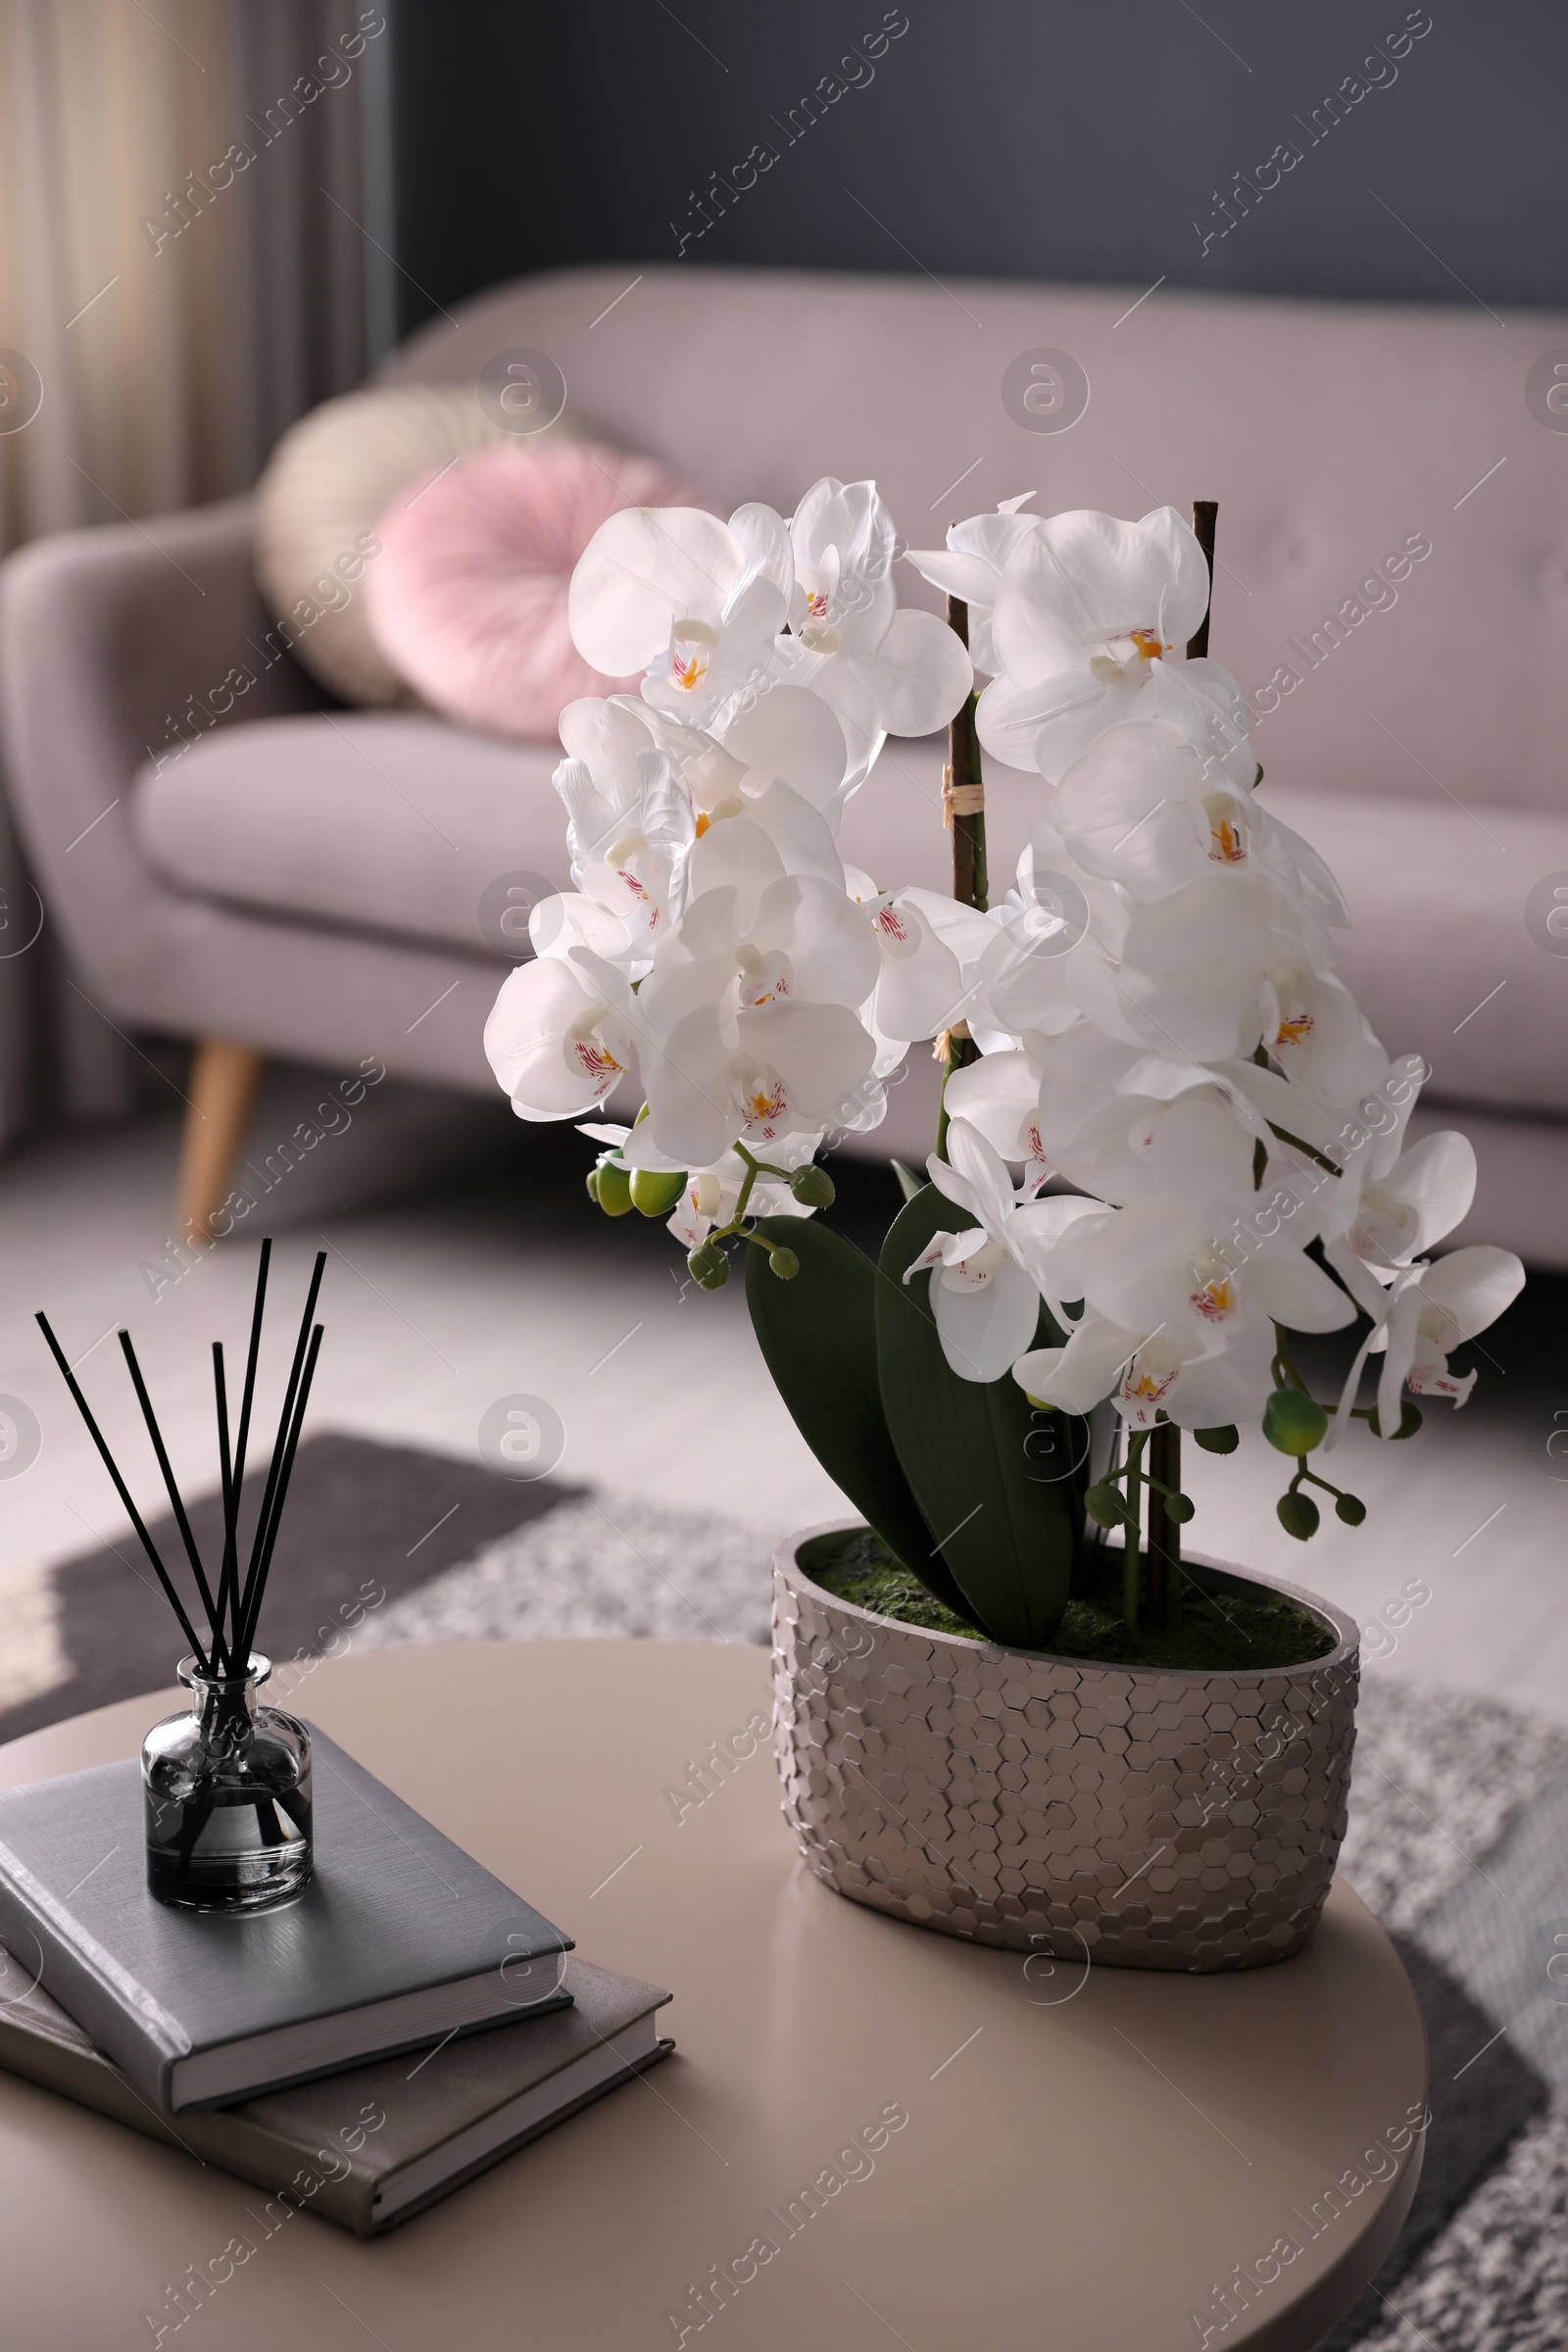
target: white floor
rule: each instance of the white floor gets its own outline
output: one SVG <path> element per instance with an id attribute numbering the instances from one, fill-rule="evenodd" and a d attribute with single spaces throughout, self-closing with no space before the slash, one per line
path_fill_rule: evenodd
<path id="1" fill-rule="evenodd" d="M 687 1286 L 678 1250 L 661 1257 L 647 1233 L 592 1220 L 564 1196 L 550 1209 L 517 1205 L 468 1182 L 372 1208 L 344 1205 L 355 1175 L 348 1138 L 296 1174 L 273 1207 L 276 1349 L 318 1245 L 330 1250 L 321 1310 L 326 1329 L 311 1422 L 473 1457 L 481 1416 L 500 1397 L 543 1396 L 565 1425 L 561 1474 L 731 1514 L 777 1535 L 846 1507 L 796 1434 L 760 1364 L 737 1286 L 715 1298 Z M 125 1129 L 52 1143 L 0 1163 L 0 1402 L 19 1397 L 42 1424 L 42 1451 L 21 1476 L 0 1472 L 0 1684 L 8 1648 L 27 1642 L 43 1568 L 124 1534 L 125 1521 L 31 1318 L 45 1307 L 146 1511 L 160 1510 L 163 1496 L 113 1335 L 130 1326 L 178 1471 L 194 1492 L 217 1484 L 209 1342 L 242 1361 L 258 1234 L 223 1245 L 175 1280 L 163 1267 L 176 1143 L 174 1119 L 158 1117 Z M 1516 1415 L 1432 1412 L 1416 1441 L 1388 1447 L 1361 1434 L 1348 1443 L 1335 1478 L 1360 1492 L 1370 1515 L 1359 1531 L 1333 1520 L 1305 1546 L 1287 1538 L 1273 1517 L 1282 1461 L 1256 1439 L 1228 1460 L 1189 1452 L 1193 1546 L 1308 1584 L 1383 1632 L 1367 1642 L 1387 1671 L 1492 1694 L 1568 1719 L 1568 1466 L 1545 1458 L 1537 1398 Z M 1400 1604 L 1407 1585 L 1431 1598 Z"/>

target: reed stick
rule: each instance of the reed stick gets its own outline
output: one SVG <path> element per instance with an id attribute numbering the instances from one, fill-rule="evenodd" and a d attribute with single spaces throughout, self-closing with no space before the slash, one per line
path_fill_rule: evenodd
<path id="1" fill-rule="evenodd" d="M 199 1639 L 79 1386 L 43 1311 L 34 1316 L 96 1447 L 110 1475 L 116 1491 L 203 1673 L 211 1673 L 211 1661 Z"/>
<path id="2" fill-rule="evenodd" d="M 226 1652 L 226 1671 L 232 1673 L 234 1665 L 233 1649 L 229 1632 L 224 1627 L 229 1566 L 233 1550 L 233 1531 L 237 1500 L 233 1478 L 228 1406 L 222 1344 L 215 1341 L 212 1348 L 220 1457 L 220 1486 L 223 1523 L 223 1546 L 217 1600 L 217 1625 Z"/>
<path id="3" fill-rule="evenodd" d="M 237 1649 L 240 1628 L 240 1583 L 238 1563 L 238 1531 L 248 1441 L 257 1374 L 272 1241 L 268 1236 L 261 1244 L 251 1331 L 238 1427 L 235 1439 L 231 1484 L 233 1507 L 225 1519 L 225 1546 L 220 1597 L 220 1610 L 226 1604 L 229 1614 L 231 1658 Z"/>
<path id="4" fill-rule="evenodd" d="M 212 1652 L 216 1662 L 225 1655 L 217 1603 L 206 1575 L 146 1385 L 127 1330 L 122 1329 L 118 1335 L 191 1569 L 212 1630 Z"/>
<path id="5" fill-rule="evenodd" d="M 290 1424 L 326 1255 L 324 1250 L 318 1253 L 307 1298 L 253 1540 L 240 1608 L 240 1657 L 245 1658 L 246 1628 L 254 1628 L 257 1574 L 273 1510 Z"/>
<path id="6" fill-rule="evenodd" d="M 285 1445 L 270 1520 L 254 1581 L 254 1588 L 243 1629 L 244 1655 L 248 1661 L 270 1571 L 276 1541 L 323 1333 L 322 1325 L 317 1324 L 312 1333 L 295 1409 Z"/>

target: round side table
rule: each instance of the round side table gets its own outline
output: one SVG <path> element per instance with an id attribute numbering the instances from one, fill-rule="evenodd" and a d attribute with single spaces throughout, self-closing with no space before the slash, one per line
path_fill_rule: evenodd
<path id="1" fill-rule="evenodd" d="M 783 1825 L 769 1742 L 767 1654 L 740 1646 L 581 1641 L 379 1651 L 321 1665 L 298 1697 L 306 1713 L 574 1937 L 582 1956 L 668 1986 L 675 2055 L 381 2240 L 358 2241 L 305 2211 L 269 2226 L 263 2193 L 13 2078 L 0 2077 L 0 2239 L 9 2341 L 44 2352 L 154 2345 L 267 2352 L 287 2341 L 324 2352 L 510 2351 L 635 2352 L 638 2346 L 952 2352 L 985 2341 L 1125 2352 L 1310 2350 L 1366 2282 L 1398 2232 L 1419 2173 L 1427 2057 L 1417 2004 L 1391 1942 L 1353 1893 L 1337 1884 L 1313 1943 L 1293 1961 L 1236 1976 L 1193 1979 L 1026 1959 L 918 1930 L 842 1900 L 808 1874 Z M 0 1748 L 0 1785 L 127 1757 L 169 1699 L 155 1694 L 57 1726 Z M 167 2293 L 214 2264 L 226 2273 L 176 2328 Z"/>

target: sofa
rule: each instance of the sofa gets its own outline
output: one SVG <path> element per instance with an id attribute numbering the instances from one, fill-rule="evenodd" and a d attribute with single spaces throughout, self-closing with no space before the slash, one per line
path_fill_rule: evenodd
<path id="1" fill-rule="evenodd" d="M 909 545 L 936 544 L 949 520 L 1032 487 L 1040 512 L 1093 505 L 1125 514 L 1213 497 L 1219 510 L 1211 650 L 1238 676 L 1251 710 L 1267 803 L 1329 858 L 1351 905 L 1344 972 L 1387 1046 L 1423 1053 L 1433 1072 L 1415 1131 L 1460 1122 L 1478 1144 L 1482 1182 L 1464 1237 L 1507 1244 L 1541 1266 L 1568 1264 L 1568 524 L 1559 486 L 1568 456 L 1548 388 L 1561 320 L 1463 307 L 1387 309 L 1233 296 L 712 269 L 571 270 L 516 281 L 416 332 L 383 369 L 385 380 L 473 382 L 498 353 L 542 349 L 564 372 L 570 420 L 700 482 L 722 510 L 751 497 L 789 509 L 817 475 L 875 475 Z M 488 1093 L 480 1030 L 509 959 L 510 908 L 566 876 L 553 746 L 484 739 L 423 712 L 342 708 L 276 642 L 253 578 L 251 503 L 239 500 L 144 523 L 71 532 L 24 548 L 0 573 L 0 703 L 7 788 L 54 926 L 84 993 L 118 1025 L 196 1044 L 180 1216 L 207 1231 L 264 1056 L 288 1056 L 344 1078 L 375 1061 L 396 1075 Z M 947 883 L 938 741 L 894 741 L 844 819 L 843 851 L 880 880 Z M 919 1160 L 929 1146 L 934 1075 L 920 1047 L 883 1127 L 851 1147 Z M 994 766 L 987 776 L 994 888 L 1006 880 L 1044 788 Z M 906 565 L 903 601 L 936 601 Z"/>

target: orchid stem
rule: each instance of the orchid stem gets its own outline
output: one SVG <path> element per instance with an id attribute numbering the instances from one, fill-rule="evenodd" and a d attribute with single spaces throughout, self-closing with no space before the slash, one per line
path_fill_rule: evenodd
<path id="1" fill-rule="evenodd" d="M 1180 1491 L 1181 1467 L 1181 1433 L 1177 1424 L 1167 1421 L 1155 1425 L 1151 1444 L 1152 1470 L 1149 1479 L 1148 1541 L 1151 1622 L 1159 1630 L 1167 1630 L 1175 1623 L 1181 1567 L 1180 1523 L 1166 1511 L 1167 1496 Z"/>
<path id="2" fill-rule="evenodd" d="M 1269 1120 L 1270 1132 L 1280 1141 L 1298 1151 L 1326 1172 L 1338 1178 L 1343 1176 L 1345 1170 L 1331 1159 L 1301 1139 Z"/>
<path id="3" fill-rule="evenodd" d="M 1126 1526 L 1123 1570 L 1123 1621 L 1129 1633 L 1136 1634 L 1139 1626 L 1141 1552 L 1140 1531 L 1142 1514 L 1139 1492 L 1142 1483 L 1142 1458 L 1147 1443 L 1147 1432 L 1140 1431 L 1129 1436 L 1127 1464 L 1129 1516 Z"/>

